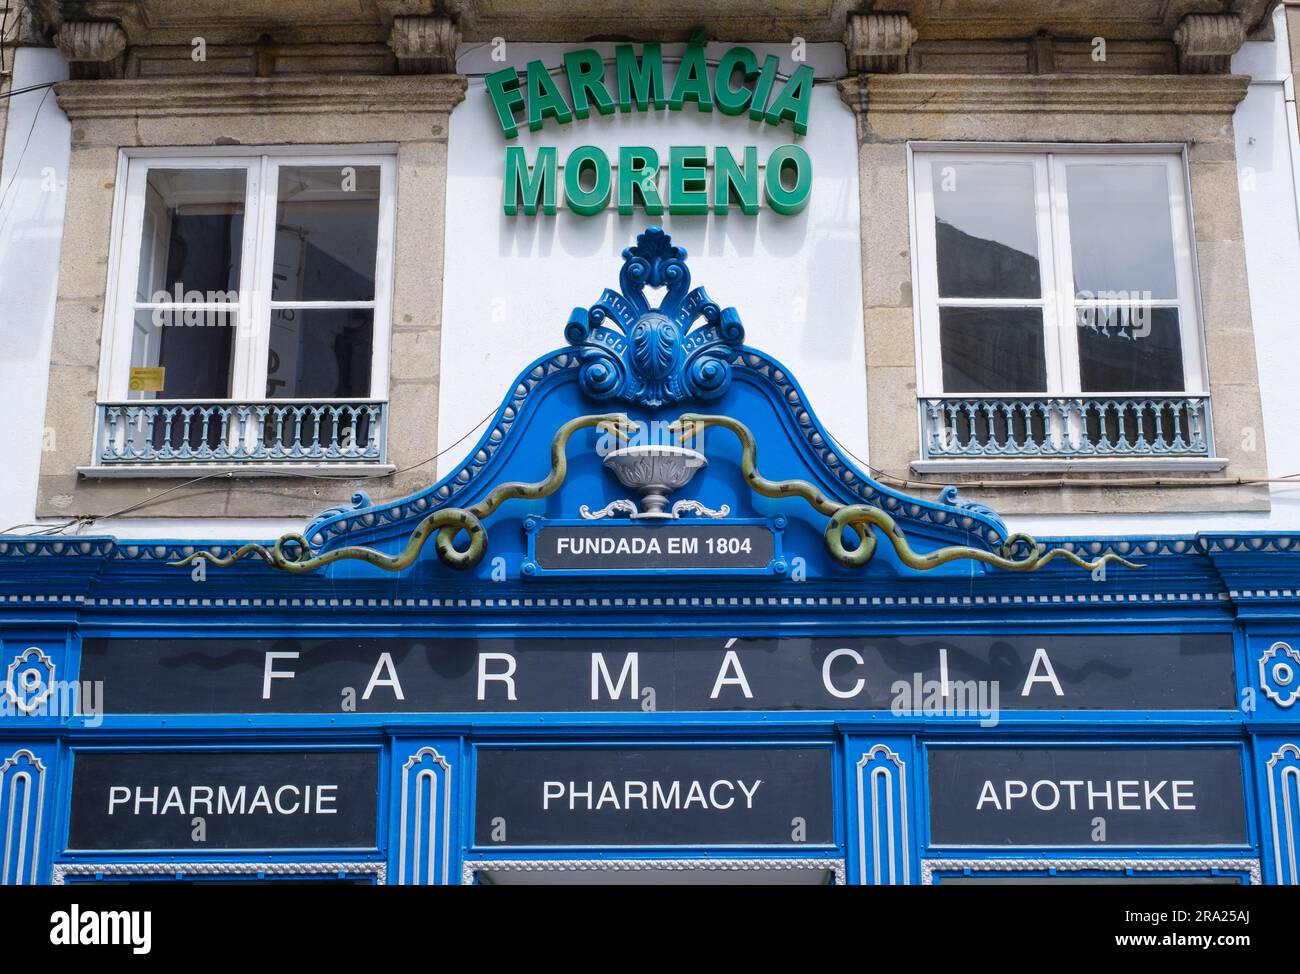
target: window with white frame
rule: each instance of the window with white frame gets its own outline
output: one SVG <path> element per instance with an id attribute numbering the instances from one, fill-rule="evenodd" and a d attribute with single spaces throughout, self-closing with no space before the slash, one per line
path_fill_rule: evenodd
<path id="1" fill-rule="evenodd" d="M 280 153 L 211 156 L 137 155 L 127 157 L 101 382 L 101 459 L 335 459 L 378 455 L 355 447 L 375 442 L 377 410 L 356 408 L 386 400 L 393 245 L 395 159 L 390 152 Z M 124 425 L 129 417 L 137 429 L 111 443 L 109 425 Z M 104 419 L 105 405 L 118 409 Z"/>
<path id="2" fill-rule="evenodd" d="M 1182 151 L 1166 149 L 1012 149 L 913 147 L 913 167 L 921 376 L 928 455 L 1001 455 L 1196 453 L 1208 449 L 1206 401 Z"/>

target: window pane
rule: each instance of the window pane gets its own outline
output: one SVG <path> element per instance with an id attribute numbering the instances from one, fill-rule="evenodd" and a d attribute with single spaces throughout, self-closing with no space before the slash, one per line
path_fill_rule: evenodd
<path id="1" fill-rule="evenodd" d="M 244 170 L 196 170 L 150 169 L 147 177 L 136 301 L 144 302 L 170 300 L 183 301 L 187 292 L 199 292 L 203 301 L 237 301 L 242 244 L 246 174 Z"/>
<path id="2" fill-rule="evenodd" d="M 940 335 L 943 373 L 943 391 L 947 393 L 983 393 L 1046 392 L 1046 369 L 1042 313 L 1036 308 L 940 308 Z"/>
<path id="3" fill-rule="evenodd" d="M 234 310 L 205 310 L 179 308 L 138 311 L 135 315 L 128 387 L 131 399 L 227 399 L 231 393 L 231 368 L 236 318 Z M 140 373 L 137 369 L 161 369 L 163 373 Z"/>
<path id="4" fill-rule="evenodd" d="M 271 313 L 271 330 L 267 372 L 267 398 L 366 398 L 370 393 L 373 312 L 368 309 L 277 309 Z"/>
<path id="5" fill-rule="evenodd" d="M 1081 387 L 1084 392 L 1182 391 L 1184 387 L 1183 361 L 1178 310 L 1173 308 L 1080 308 L 1078 336 Z"/>
<path id="6" fill-rule="evenodd" d="M 1164 163 L 1136 164 L 1073 164 L 1066 166 L 1069 221 L 1075 290 L 1082 296 L 1106 298 L 1106 292 L 1127 291 L 1139 298 L 1147 292 L 1154 298 L 1175 298 L 1177 294 L 1167 172 Z"/>
<path id="7" fill-rule="evenodd" d="M 376 166 L 285 167 L 279 169 L 277 216 L 272 298 L 279 301 L 361 301 L 374 299 L 379 203 L 380 169 Z"/>
<path id="8" fill-rule="evenodd" d="M 989 297 L 1041 297 L 1035 206 L 1034 167 L 1027 163 L 1005 163 L 935 162 L 932 167 L 939 296 L 969 298 Z"/>

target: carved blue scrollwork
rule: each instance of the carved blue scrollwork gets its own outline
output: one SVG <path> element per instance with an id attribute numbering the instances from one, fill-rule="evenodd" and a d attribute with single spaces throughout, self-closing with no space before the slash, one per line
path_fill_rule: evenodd
<path id="1" fill-rule="evenodd" d="M 350 505 L 343 505 L 330 508 L 321 512 L 310 523 L 305 535 L 310 536 L 319 525 L 329 519 L 338 515 L 347 514 L 372 507 L 373 502 L 367 492 L 358 490 L 351 495 Z"/>
<path id="2" fill-rule="evenodd" d="M 719 307 L 701 286 L 691 290 L 686 249 L 672 244 L 670 236 L 658 227 L 650 227 L 637 237 L 636 245 L 623 250 L 624 265 L 620 273 L 620 292 L 607 288 L 589 309 L 575 308 L 564 331 L 567 342 L 580 350 L 579 384 L 585 393 L 596 400 L 623 400 L 653 407 L 690 399 L 714 399 L 727 392 L 731 379 L 730 359 L 744 342 L 744 329 L 736 309 Z M 644 293 L 647 287 L 667 289 L 659 306 L 652 308 Z"/>
<path id="3" fill-rule="evenodd" d="M 1005 535 L 1005 525 L 1000 516 L 992 508 L 964 498 L 960 496 L 957 485 L 948 485 L 940 493 L 940 501 L 944 504 L 950 505 L 964 511 L 968 511 L 995 522 Z"/>

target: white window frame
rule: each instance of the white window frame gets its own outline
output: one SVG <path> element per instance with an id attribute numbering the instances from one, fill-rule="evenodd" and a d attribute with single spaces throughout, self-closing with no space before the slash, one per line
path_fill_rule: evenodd
<path id="1" fill-rule="evenodd" d="M 189 402 L 273 403 L 304 402 L 388 402 L 394 264 L 397 166 L 396 146 L 387 145 L 251 147 L 233 154 L 230 150 L 176 149 L 123 150 L 119 155 L 98 389 L 99 403 L 131 402 L 128 393 L 134 314 L 160 305 L 136 301 L 148 169 L 244 169 L 246 173 L 245 206 L 235 344 L 232 354 L 231 397 L 223 399 L 180 399 L 164 397 L 140 402 L 180 403 Z M 278 168 L 292 166 L 376 166 L 381 170 L 374 299 L 354 302 L 272 301 L 270 297 L 273 268 Z M 266 397 L 266 365 L 269 347 L 271 311 L 284 307 L 370 308 L 373 312 L 370 395 L 358 399 Z M 215 310 L 230 305 L 196 304 L 183 306 L 195 310 Z"/>
<path id="2" fill-rule="evenodd" d="M 1143 398 L 1147 397 L 1208 395 L 1201 310 L 1186 145 L 1178 144 L 1083 145 L 1044 143 L 985 143 L 917 142 L 908 144 L 908 178 L 911 203 L 912 269 L 916 285 L 915 318 L 919 399 L 1036 396 Z M 1151 301 L 1153 307 L 1176 307 L 1179 312 L 1184 379 L 1182 391 L 1085 392 L 1081 391 L 1065 168 L 1078 163 L 1147 164 L 1158 159 L 1166 163 L 1177 294 L 1174 299 Z M 1020 298 L 939 299 L 932 175 L 934 165 L 950 161 L 1018 162 L 1031 159 L 1035 175 L 1035 202 L 1042 295 L 1040 300 Z M 984 394 L 943 392 L 939 308 L 959 306 L 1043 307 L 1047 387 L 1045 391 L 1009 390 Z"/>

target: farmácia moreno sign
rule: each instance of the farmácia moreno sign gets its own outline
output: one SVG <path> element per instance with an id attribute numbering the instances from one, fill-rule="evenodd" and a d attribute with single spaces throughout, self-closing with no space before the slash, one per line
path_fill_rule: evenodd
<path id="1" fill-rule="evenodd" d="M 763 204 L 778 214 L 793 215 L 807 207 L 812 183 L 812 162 L 806 150 L 796 143 L 775 147 L 760 168 L 757 146 L 746 146 L 738 153 L 725 146 L 713 147 L 710 179 L 710 148 L 702 145 L 671 146 L 665 161 L 652 146 L 620 146 L 616 161 L 595 145 L 574 148 L 560 167 L 556 146 L 539 146 L 531 160 L 524 146 L 506 147 L 502 210 L 508 215 L 555 214 L 561 195 L 568 210 L 581 215 L 596 215 L 615 203 L 620 214 L 683 214 L 728 213 L 734 208 L 753 216 Z M 570 95 L 568 99 L 542 60 L 530 61 L 522 73 L 512 66 L 488 75 L 484 82 L 505 139 L 516 139 L 521 123 L 538 132 L 549 120 L 560 126 L 588 118 L 593 110 L 602 115 L 657 110 L 682 111 L 690 103 L 699 111 L 742 116 L 774 126 L 788 125 L 796 135 L 806 134 L 814 79 L 812 67 L 800 64 L 784 81 L 778 75 L 779 57 L 769 54 L 760 62 L 751 48 L 735 47 L 726 52 L 711 75 L 702 43 L 693 41 L 685 50 L 669 88 L 666 81 L 664 60 L 659 43 L 645 44 L 639 57 L 630 43 L 616 46 L 611 74 L 600 52 L 590 48 L 565 53 L 562 65 Z M 666 190 L 660 190 L 660 172 L 667 165 Z"/>

